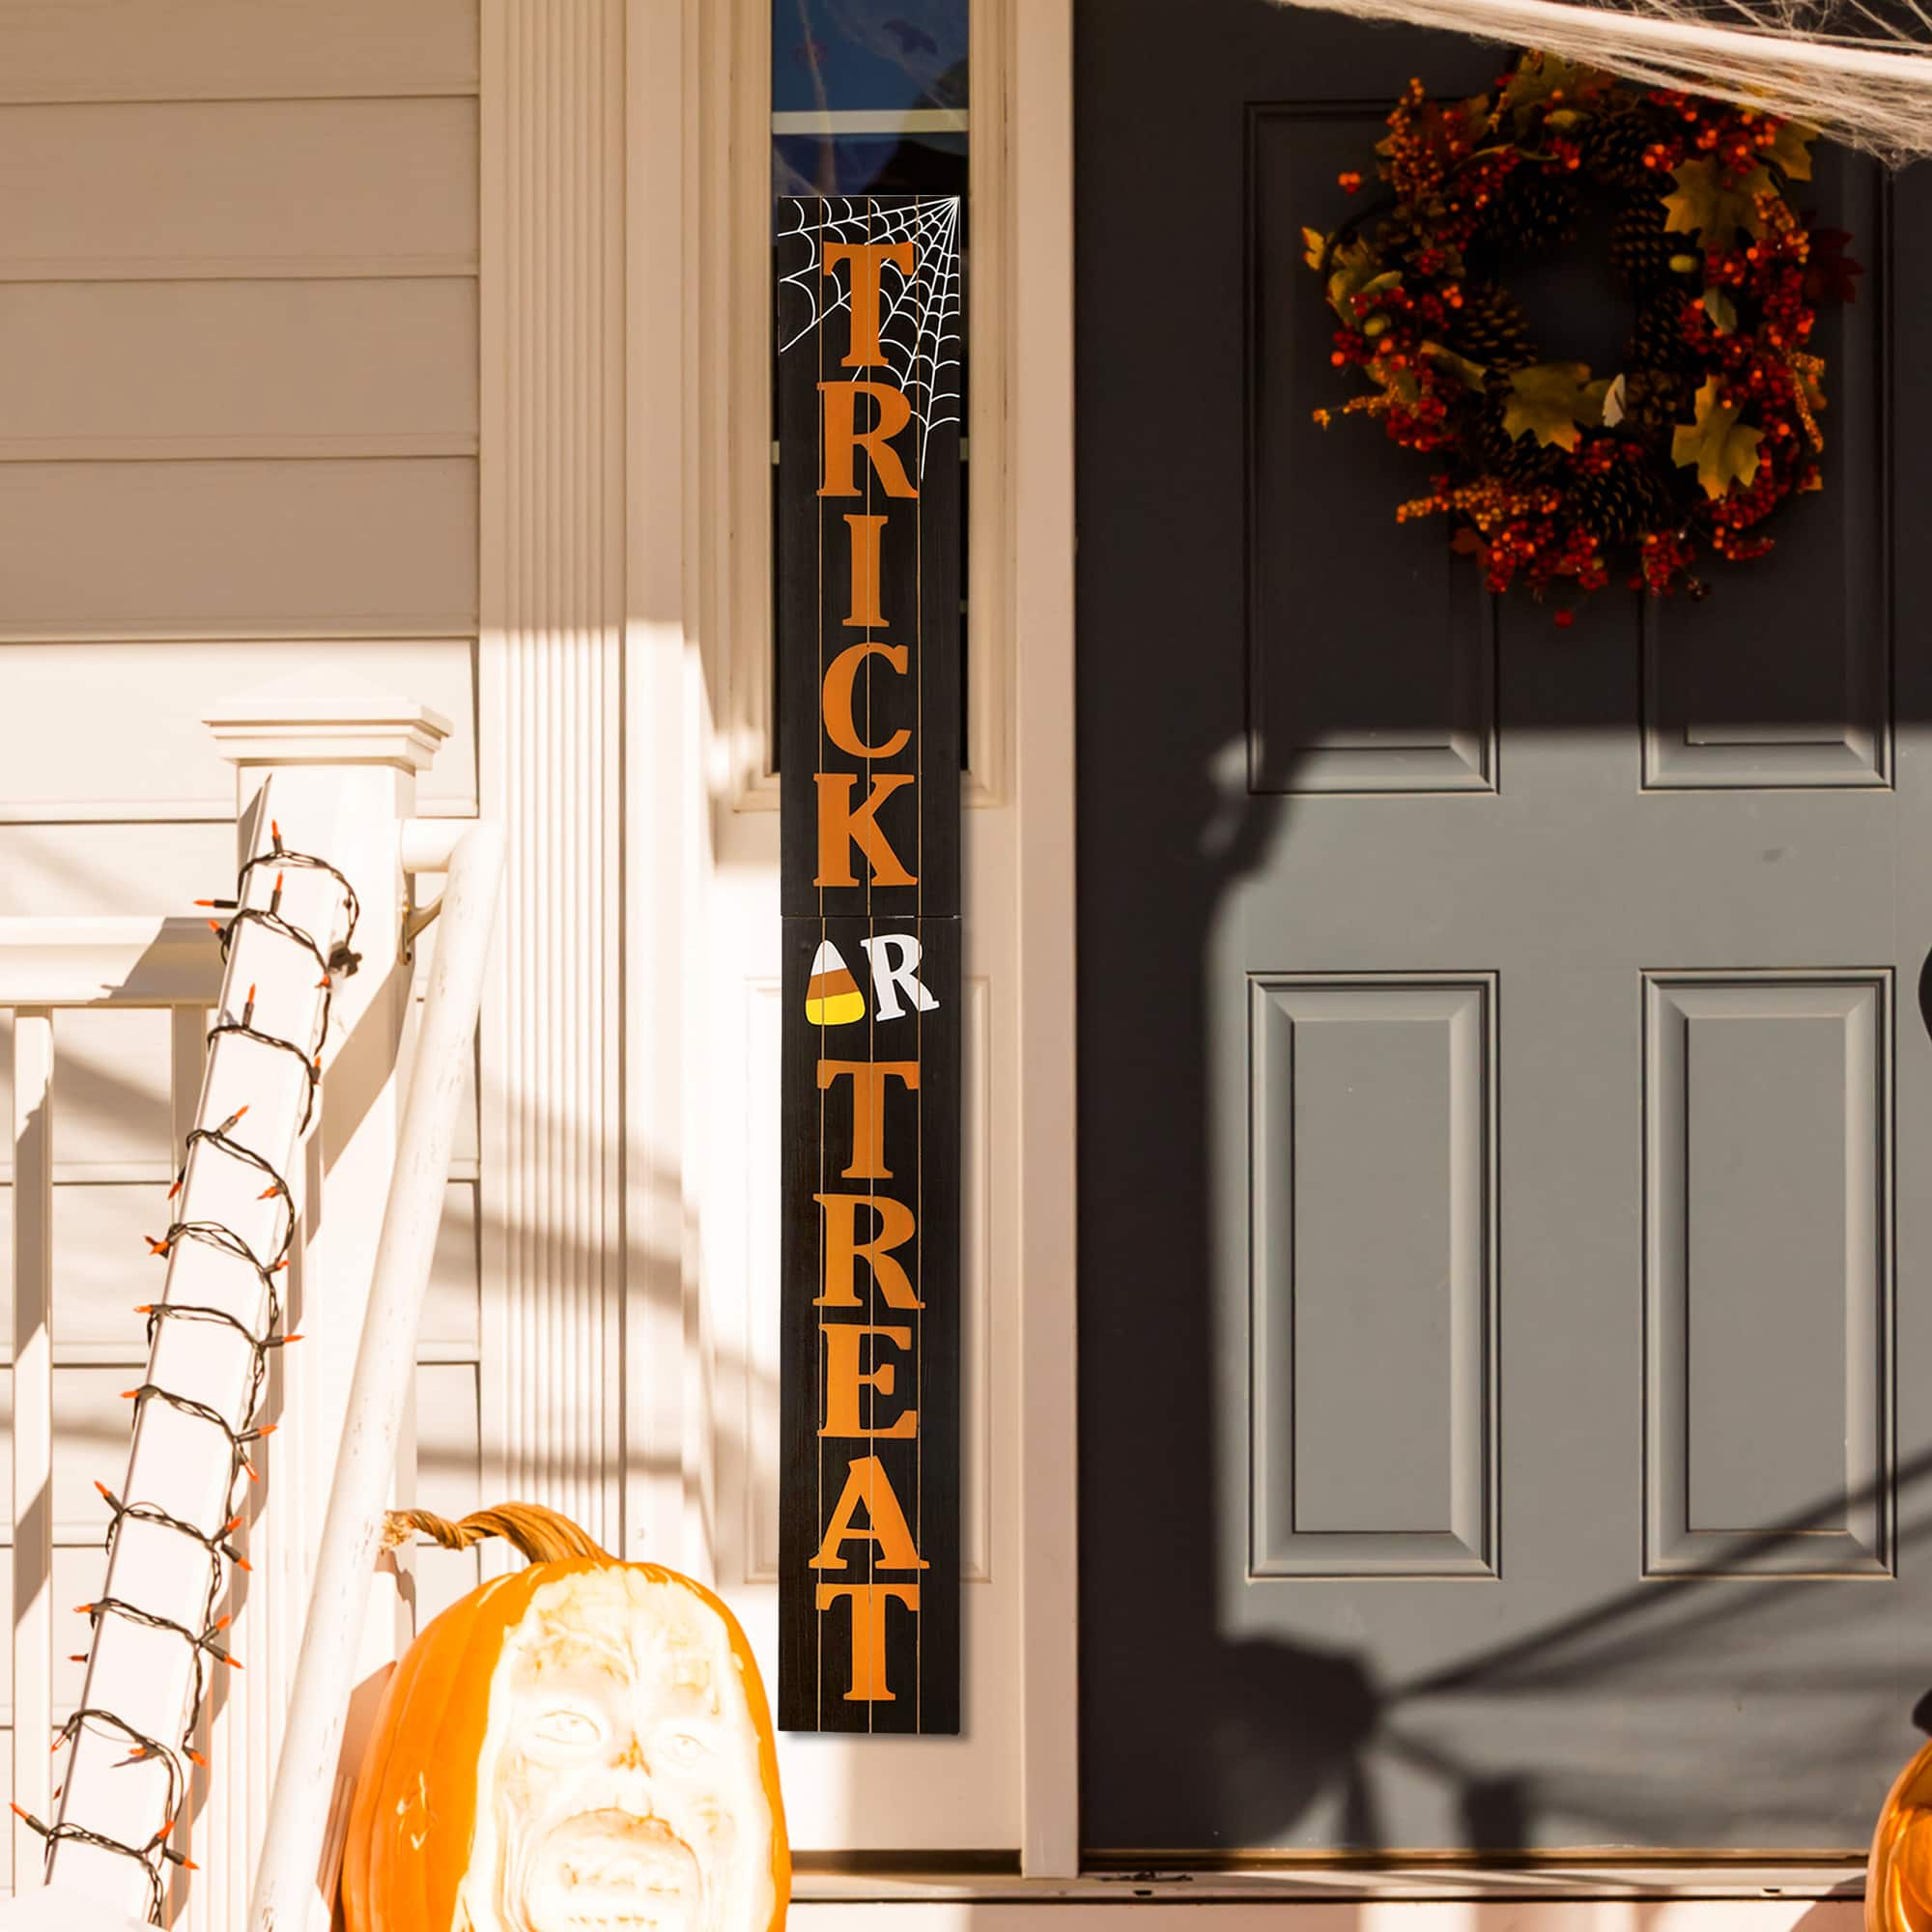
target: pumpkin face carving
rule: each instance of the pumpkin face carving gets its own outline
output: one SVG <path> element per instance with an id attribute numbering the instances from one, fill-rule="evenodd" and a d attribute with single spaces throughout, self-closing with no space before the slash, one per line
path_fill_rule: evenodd
<path id="1" fill-rule="evenodd" d="M 601 1554 L 545 1561 L 476 1590 L 422 1631 L 391 1679 L 356 1788 L 345 1852 L 343 1897 L 349 1932 L 779 1932 L 790 1881 L 771 1724 L 761 1683 L 741 1631 L 719 1600 L 689 1579 L 655 1566 L 619 1564 Z"/>

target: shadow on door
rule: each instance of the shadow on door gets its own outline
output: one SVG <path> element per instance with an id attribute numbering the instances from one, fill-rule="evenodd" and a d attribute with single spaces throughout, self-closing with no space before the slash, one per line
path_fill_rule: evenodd
<path id="1" fill-rule="evenodd" d="M 1345 218 L 1336 171 L 1368 159 L 1378 109 L 1416 72 L 1442 94 L 1478 91 L 1504 57 L 1449 36 L 1388 32 L 1243 0 L 1095 0 L 1079 11 L 1077 43 L 1083 1836 L 1094 1855 L 1618 1851 L 1848 1854 L 1861 1848 L 1932 1676 L 1932 1363 L 1917 1180 L 1932 1157 L 1932 824 L 1926 572 L 1916 528 L 1930 422 L 1912 319 L 1932 312 L 1928 185 L 1835 156 L 1816 184 L 1868 269 L 1860 301 L 1821 328 L 1833 392 L 1827 492 L 1791 506 L 1774 556 L 1662 607 L 1605 591 L 1564 632 L 1529 599 L 1492 603 L 1436 525 L 1393 522 L 1429 471 L 1358 421 L 1318 431 L 1309 412 L 1340 400 L 1318 281 L 1299 263 L 1298 225 Z"/>

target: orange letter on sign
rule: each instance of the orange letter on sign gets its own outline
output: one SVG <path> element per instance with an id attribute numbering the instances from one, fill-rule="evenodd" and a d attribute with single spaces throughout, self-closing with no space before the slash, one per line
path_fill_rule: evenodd
<path id="1" fill-rule="evenodd" d="M 920 1087 L 919 1061 L 882 1062 L 818 1060 L 817 1064 L 817 1085 L 820 1092 L 828 1091 L 839 1076 L 850 1075 L 853 1081 L 853 1159 L 842 1173 L 849 1179 L 891 1179 L 893 1172 L 884 1165 L 884 1124 L 883 1102 L 886 1077 L 899 1078 L 909 1090 Z"/>
<path id="2" fill-rule="evenodd" d="M 857 450 L 863 446 L 887 496 L 910 498 L 918 495 L 897 454 L 890 447 L 890 439 L 903 431 L 913 418 L 910 401 L 898 388 L 880 383 L 855 380 L 818 384 L 823 402 L 825 469 L 819 497 L 852 497 L 860 494 L 855 475 Z M 878 413 L 874 427 L 862 432 L 856 426 L 856 405 L 861 393 L 876 399 Z"/>
<path id="3" fill-rule="evenodd" d="M 827 1356 L 827 1385 L 825 1422 L 819 1433 L 821 1437 L 857 1438 L 910 1438 L 918 1435 L 918 1411 L 908 1407 L 889 1427 L 864 1427 L 860 1411 L 860 1388 L 869 1386 L 885 1397 L 895 1394 L 897 1366 L 890 1362 L 876 1363 L 868 1372 L 862 1367 L 862 1341 L 868 1336 L 879 1336 L 903 1352 L 911 1348 L 910 1328 L 830 1323 L 822 1325 Z"/>
<path id="4" fill-rule="evenodd" d="M 868 745 L 860 737 L 853 711 L 854 686 L 860 666 L 869 657 L 881 657 L 902 677 L 907 671 L 908 648 L 868 641 L 851 645 L 839 653 L 827 668 L 822 689 L 822 715 L 826 733 L 836 747 L 855 757 L 883 759 L 896 755 L 910 742 L 910 728 L 900 726 L 882 745 Z"/>
<path id="5" fill-rule="evenodd" d="M 902 1509 L 878 1457 L 866 1457 L 852 1462 L 846 1484 L 817 1554 L 809 1563 L 813 1569 L 842 1571 L 846 1566 L 841 1547 L 845 1540 L 858 1539 L 877 1544 L 875 1567 L 886 1570 L 923 1569 L 929 1566 L 919 1555 Z M 851 1519 L 861 1504 L 865 1504 L 870 1527 L 855 1527 Z"/>
<path id="6" fill-rule="evenodd" d="M 917 1616 L 920 1593 L 918 1584 L 892 1583 L 864 1585 L 820 1583 L 816 1591 L 816 1607 L 822 1613 L 842 1596 L 852 1600 L 852 1678 L 844 1701 L 896 1701 L 885 1677 L 885 1632 L 887 1600 L 895 1598 Z"/>
<path id="7" fill-rule="evenodd" d="M 880 607 L 880 533 L 888 519 L 883 515 L 862 516 L 848 513 L 844 518 L 851 540 L 851 577 L 848 616 L 841 621 L 844 627 L 881 627 L 885 621 Z"/>
<path id="8" fill-rule="evenodd" d="M 818 872 L 813 882 L 818 887 L 858 885 L 852 869 L 849 846 L 856 843 L 866 856 L 871 868 L 869 883 L 876 885 L 912 885 L 916 876 L 907 871 L 876 822 L 877 809 L 898 788 L 915 782 L 914 773 L 897 773 L 876 776 L 866 803 L 855 811 L 850 798 L 857 775 L 820 772 L 814 774 L 818 799 Z"/>
<path id="9" fill-rule="evenodd" d="M 888 243 L 826 242 L 823 251 L 823 274 L 831 276 L 840 261 L 850 261 L 851 347 L 841 366 L 856 367 L 878 364 L 884 360 L 879 340 L 879 319 L 882 266 L 889 262 L 909 278 L 914 267 L 914 248 L 910 240 Z"/>
<path id="10" fill-rule="evenodd" d="M 813 1199 L 825 1209 L 825 1250 L 823 1291 L 813 1304 L 824 1307 L 859 1308 L 861 1304 L 855 1286 L 855 1259 L 863 1256 L 871 1267 L 873 1278 L 890 1305 L 902 1310 L 923 1309 L 903 1265 L 888 1252 L 911 1238 L 917 1229 L 914 1211 L 908 1205 L 890 1197 L 870 1195 L 816 1194 Z M 863 1207 L 873 1208 L 879 1216 L 878 1232 L 863 1245 L 857 1238 L 858 1210 Z"/>

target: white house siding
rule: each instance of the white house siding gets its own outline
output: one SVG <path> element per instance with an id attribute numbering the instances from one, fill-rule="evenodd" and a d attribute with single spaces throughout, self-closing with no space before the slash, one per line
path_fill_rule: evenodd
<path id="1" fill-rule="evenodd" d="M 0 916 L 185 911 L 233 875 L 233 777 L 200 721 L 213 699 L 286 676 L 341 677 L 431 702 L 456 726 L 420 789 L 431 813 L 473 814 L 476 792 L 478 63 L 476 0 L 0 0 Z M 159 1230 L 170 1159 L 167 1024 L 162 1014 L 71 1011 L 56 1018 L 56 1605 L 85 1601 L 99 1571 L 103 1511 L 91 1483 L 119 1469 L 128 1421 L 121 1391 L 143 1357 L 143 1234 Z M 478 1151 L 473 1105 L 445 1215 L 418 1379 L 417 1497 L 448 1512 L 475 1503 L 479 1462 Z M 224 1857 L 197 1889 L 193 1923 L 236 1923 L 242 1860 Z M 418 1574 L 425 1614 L 466 1585 L 475 1560 L 435 1555 Z M 192 1850 L 206 1862 L 231 1813 L 220 1759 Z M 10 1175 L 0 1163 L 0 1280 L 9 1266 Z M 78 1665 L 54 1664 L 57 1716 L 78 1691 Z M 0 1015 L 0 1089 L 12 1053 Z"/>

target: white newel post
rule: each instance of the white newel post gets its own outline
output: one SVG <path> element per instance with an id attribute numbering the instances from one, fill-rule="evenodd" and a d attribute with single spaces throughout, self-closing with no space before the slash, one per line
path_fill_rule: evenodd
<path id="1" fill-rule="evenodd" d="M 253 1570 L 232 1581 L 229 1643 L 244 1670 L 213 1665 L 199 1742 L 210 1759 L 185 1808 L 198 1873 L 187 1889 L 187 1924 L 218 1932 L 242 1923 L 307 1603 L 312 1551 L 348 1393 L 399 1128 L 397 1056 L 409 1012 L 410 970 L 401 957 L 406 897 L 401 833 L 414 811 L 415 781 L 450 726 L 428 709 L 392 696 L 326 695 L 284 685 L 221 706 L 208 722 L 238 772 L 241 859 L 269 849 L 271 817 L 287 849 L 323 857 L 349 877 L 360 900 L 356 972 L 337 975 L 314 1121 L 303 1134 L 307 1083 L 293 1055 L 237 1036 L 218 1037 L 210 1052 L 197 1121 L 212 1127 L 247 1105 L 242 1137 L 291 1180 L 300 1220 L 283 1298 L 299 1345 L 278 1351 L 264 1415 L 279 1432 L 255 1454 L 263 1477 L 241 1501 L 249 1520 L 239 1535 Z M 182 1637 L 110 1612 L 97 1618 L 83 1700 L 161 1740 L 179 1739 L 193 1673 Z M 218 1520 L 228 1470 L 219 1432 L 157 1400 L 141 1403 L 123 1494 L 206 1525 Z M 147 1842 L 165 1817 L 169 1783 L 160 1765 L 128 1761 L 126 1738 L 89 1724 L 75 1740 L 57 1818 L 132 1844 Z M 255 1025 L 268 1034 L 312 1038 L 320 995 L 312 959 L 263 924 L 237 925 L 222 1002 L 236 1019 L 253 988 Z M 146 1380 L 199 1396 L 233 1418 L 242 1414 L 250 1354 L 244 1342 L 217 1323 L 162 1321 Z M 115 1545 L 104 1596 L 149 1606 L 190 1601 L 208 1567 L 200 1546 L 162 1525 L 128 1520 Z M 180 1240 L 163 1264 L 129 1257 L 130 1302 L 154 1299 L 226 1307 L 254 1327 L 259 1291 L 245 1267 L 204 1242 Z M 156 1207 L 156 1234 L 171 1219 L 218 1220 L 266 1250 L 282 1203 L 259 1199 L 261 1175 L 205 1146 L 193 1154 L 181 1197 Z M 48 1880 L 138 1918 L 149 1907 L 145 1875 L 128 1859 L 70 1839 L 53 1846 Z M 340 891 L 326 872 L 290 868 L 283 878 L 281 914 L 328 947 L 341 938 Z M 397 1611 L 393 1593 L 373 1599 L 362 1637 L 370 1673 L 393 1657 Z M 247 903 L 267 905 L 273 867 L 255 871 Z M 232 880 L 210 879 L 210 896 L 229 896 Z"/>

